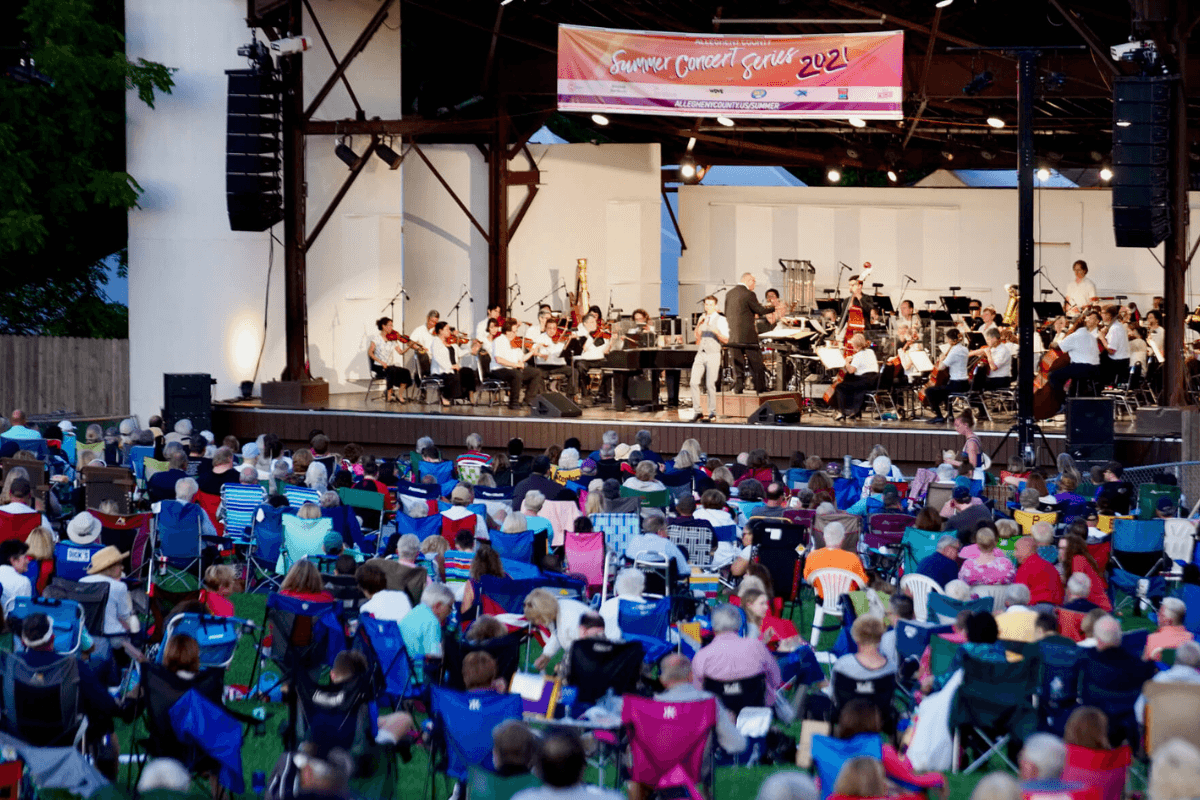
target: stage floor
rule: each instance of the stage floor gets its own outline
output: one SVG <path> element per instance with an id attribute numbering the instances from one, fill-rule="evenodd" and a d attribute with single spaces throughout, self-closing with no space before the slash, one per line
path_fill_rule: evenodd
<path id="1" fill-rule="evenodd" d="M 676 453 L 684 440 L 695 437 L 709 454 L 726 459 L 756 447 L 764 447 L 773 458 L 786 460 L 794 450 L 838 460 L 845 452 L 863 458 L 875 443 L 883 444 L 897 463 L 924 464 L 941 462 L 941 450 L 961 448 L 962 438 L 949 426 L 910 420 L 882 421 L 871 419 L 834 421 L 830 414 L 804 413 L 800 423 L 786 426 L 748 424 L 745 417 L 720 416 L 714 424 L 680 420 L 678 410 L 616 412 L 611 406 L 586 407 L 578 418 L 532 418 L 528 408 L 513 411 L 503 406 L 455 405 L 445 409 L 435 404 L 387 403 L 378 392 L 368 402 L 361 392 L 332 394 L 327 405 L 301 408 L 267 407 L 257 400 L 214 403 L 215 429 L 230 432 L 242 440 L 271 431 L 292 447 L 307 442 L 313 430 L 321 430 L 335 443 L 357 442 L 380 456 L 406 453 L 420 436 L 430 436 L 449 453 L 459 453 L 468 433 L 481 433 L 488 449 L 502 448 L 510 438 L 521 437 L 532 452 L 577 436 L 588 449 L 598 446 L 603 430 L 616 429 L 622 441 L 632 441 L 638 429 L 647 428 L 654 434 L 655 449 L 664 454 Z M 1180 440 L 1138 434 L 1135 421 L 1115 423 L 1117 458 L 1126 463 L 1154 463 L 1175 460 L 1180 452 Z M 1016 434 L 1004 439 L 1015 420 L 999 417 L 993 422 L 982 422 L 975 428 L 986 450 L 998 464 L 1016 451 Z M 1066 434 L 1062 416 L 1040 424 L 1051 456 L 1066 449 Z"/>

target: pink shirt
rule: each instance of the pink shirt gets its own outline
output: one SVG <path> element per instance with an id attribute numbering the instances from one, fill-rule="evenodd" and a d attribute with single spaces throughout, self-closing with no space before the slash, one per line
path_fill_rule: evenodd
<path id="1" fill-rule="evenodd" d="M 960 567 L 959 578 L 969 585 L 1002 585 L 1011 583 L 1016 571 L 1011 561 L 998 551 L 994 551 L 994 556 L 991 562 L 985 565 L 979 563 L 977 559 L 969 559 Z"/>
<path id="2" fill-rule="evenodd" d="M 1143 655 L 1143 660 L 1160 660 L 1162 649 L 1174 649 L 1184 642 L 1193 640 L 1193 634 L 1182 626 L 1165 626 L 1148 635 Z"/>
<path id="3" fill-rule="evenodd" d="M 704 679 L 709 678 L 724 682 L 766 674 L 766 690 L 765 701 L 767 706 L 773 706 L 776 691 L 781 682 L 780 671 L 777 661 L 760 639 L 741 637 L 735 632 L 723 632 L 716 635 L 710 644 L 697 653 L 692 665 L 693 681 L 696 688 L 703 689 Z"/>

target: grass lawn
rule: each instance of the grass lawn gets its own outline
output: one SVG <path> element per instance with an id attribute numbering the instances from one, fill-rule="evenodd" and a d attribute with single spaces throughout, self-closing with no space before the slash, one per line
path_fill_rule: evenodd
<path id="1" fill-rule="evenodd" d="M 288 717 L 284 704 L 241 701 L 231 704 L 245 714 L 262 705 L 269 716 L 264 736 L 256 736 L 252 731 L 245 740 L 242 752 L 248 795 L 253 772 L 260 771 L 269 774 L 282 750 L 279 729 Z M 760 767 L 756 768 L 720 768 L 717 775 L 717 796 L 723 800 L 752 800 L 764 778 L 772 772 L 785 767 Z M 428 797 L 426 750 L 414 747 L 412 762 L 399 765 L 399 786 L 394 795 L 403 798 Z M 247 684 L 253 667 L 254 648 L 248 639 L 242 642 L 225 679 L 227 685 Z M 238 615 L 261 624 L 265 607 L 265 597 L 260 595 L 234 595 L 233 600 Z M 961 800 L 967 799 L 981 775 L 948 775 L 950 799 Z M 146 736 L 140 722 L 128 726 L 118 722 L 118 732 L 123 753 L 130 753 L 132 736 Z M 806 639 L 811 627 L 813 607 L 810 599 L 797 613 L 797 627 Z M 385 793 L 380 781 L 358 785 L 363 796 L 376 797 Z M 449 783 L 438 777 L 436 800 L 445 800 L 449 795 Z M 1127 629 L 1149 626 L 1149 621 L 1139 617 L 1127 618 L 1123 621 Z M 130 773 L 136 781 L 138 765 L 122 766 L 121 789 Z M 798 721 L 787 732 L 799 739 L 800 725 Z M 197 797 L 207 796 L 206 791 L 194 785 L 193 794 Z M 832 645 L 833 633 L 821 638 L 824 646 Z"/>

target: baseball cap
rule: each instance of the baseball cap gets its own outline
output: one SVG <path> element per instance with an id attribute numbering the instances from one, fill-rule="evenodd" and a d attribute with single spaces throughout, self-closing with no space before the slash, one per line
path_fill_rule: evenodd
<path id="1" fill-rule="evenodd" d="M 970 490 L 968 487 L 961 485 L 956 485 L 953 491 L 953 500 L 961 502 L 970 499 Z"/>

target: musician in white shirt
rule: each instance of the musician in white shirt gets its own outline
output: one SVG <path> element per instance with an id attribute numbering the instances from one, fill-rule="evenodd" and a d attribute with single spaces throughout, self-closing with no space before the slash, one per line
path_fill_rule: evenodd
<path id="1" fill-rule="evenodd" d="M 398 402 L 406 388 L 412 385 L 412 378 L 410 372 L 402 366 L 404 360 L 403 355 L 410 348 L 406 345 L 402 346 L 400 342 L 389 338 L 394 334 L 393 321 L 385 316 L 376 321 L 379 333 L 371 338 L 368 347 L 368 354 L 371 371 L 374 377 L 384 377 L 386 384 L 386 397 L 389 402 Z"/>
<path id="2" fill-rule="evenodd" d="M 957 328 L 951 328 L 946 331 L 948 349 L 936 366 L 930 379 L 931 383 L 942 369 L 948 370 L 948 384 L 936 386 L 927 386 L 925 390 L 925 401 L 934 413 L 934 417 L 926 421 L 932 424 L 945 424 L 946 418 L 941 411 L 944 403 L 946 416 L 950 414 L 949 398 L 951 394 L 963 394 L 969 390 L 968 374 L 969 350 L 963 343 L 963 335 Z"/>
<path id="3" fill-rule="evenodd" d="M 1163 360 L 1163 354 L 1165 338 L 1165 332 L 1161 325 L 1161 312 L 1157 310 L 1149 310 L 1145 317 L 1146 337 L 1149 350 L 1160 364 Z"/>
<path id="4" fill-rule="evenodd" d="M 1068 380 L 1094 380 L 1099 376 L 1100 354 L 1100 347 L 1095 333 L 1099 324 L 1099 314 L 1094 310 L 1086 313 L 1076 322 L 1071 331 L 1057 345 L 1052 345 L 1070 357 L 1070 363 L 1049 373 L 1049 381 L 1061 389 Z"/>
<path id="5" fill-rule="evenodd" d="M 1002 342 L 998 327 L 993 326 L 986 330 L 985 337 L 987 343 L 985 347 L 970 352 L 969 356 L 986 358 L 988 365 L 988 377 L 981 386 L 975 384 L 979 388 L 989 391 L 993 391 L 1006 388 L 1012 384 L 1012 374 L 1013 352 L 1007 343 Z"/>
<path id="6" fill-rule="evenodd" d="M 898 314 L 891 318 L 891 323 L 894 333 L 899 334 L 902 326 L 906 326 L 908 330 L 908 335 L 919 337 L 921 332 L 921 322 L 920 318 L 916 313 L 912 301 L 906 299 L 901 301 Z"/>
<path id="7" fill-rule="evenodd" d="M 487 335 L 488 323 L 492 320 L 499 320 L 502 308 L 499 302 L 488 306 L 485 317 L 476 325 L 474 339 L 482 343 L 488 343 Z"/>
<path id="8" fill-rule="evenodd" d="M 604 359 L 610 350 L 612 343 L 612 338 L 597 338 L 598 326 L 598 315 L 591 311 L 583 317 L 579 334 L 583 341 L 582 352 L 573 359 L 573 368 L 576 374 L 576 385 L 581 391 L 591 383 L 587 372 L 595 363 Z"/>
<path id="9" fill-rule="evenodd" d="M 1120 306 L 1110 305 L 1103 308 L 1101 314 L 1103 321 L 1108 327 L 1105 337 L 1105 346 L 1107 358 L 1105 360 L 1104 379 L 1106 386 L 1126 380 L 1129 374 L 1131 356 L 1128 329 L 1119 317 Z"/>
<path id="10" fill-rule="evenodd" d="M 540 394 L 543 390 L 543 381 L 541 372 L 527 363 L 533 356 L 515 345 L 518 320 L 509 319 L 505 322 L 502 335 L 494 340 L 491 375 L 507 383 L 509 390 L 509 409 L 521 408 L 521 390 L 524 386 L 524 404 L 528 405 L 534 395 Z"/>
<path id="11" fill-rule="evenodd" d="M 1065 293 L 1064 310 L 1071 315 L 1078 314 L 1085 307 L 1094 303 L 1097 296 L 1097 291 L 1095 285 L 1087 276 L 1089 269 L 1085 261 L 1079 260 L 1074 263 L 1072 268 L 1076 279 L 1068 286 Z"/>
<path id="12" fill-rule="evenodd" d="M 434 328 L 440 319 L 439 311 L 431 310 L 427 315 L 425 324 L 415 329 L 410 335 L 410 344 L 416 352 L 420 375 L 425 376 L 430 375 L 430 359 L 428 353 L 434 339 Z"/>
<path id="13" fill-rule="evenodd" d="M 575 384 L 575 372 L 566 362 L 563 353 L 571 338 L 567 336 L 555 342 L 559 328 L 559 320 L 551 316 L 544 319 L 542 331 L 533 338 L 532 351 L 535 357 L 535 365 L 542 373 L 544 380 L 553 375 L 564 375 L 568 382 L 568 394 L 573 397 L 578 393 Z"/>
<path id="14" fill-rule="evenodd" d="M 835 391 L 834 401 L 839 410 L 834 419 L 839 420 L 860 415 L 865 394 L 878 385 L 879 375 L 878 361 L 873 350 L 868 345 L 865 336 L 859 332 L 851 338 L 850 345 L 855 353 L 845 367 L 845 375 Z"/>
<path id="15" fill-rule="evenodd" d="M 452 401 L 467 396 L 476 389 L 476 374 L 471 370 L 462 368 L 461 359 L 462 355 L 455 340 L 456 333 L 448 322 L 441 321 L 434 327 L 434 337 L 430 346 L 431 376 L 443 378 L 443 392 L 442 403 L 444 407 L 450 406 Z"/>
<path id="16" fill-rule="evenodd" d="M 722 347 L 729 339 L 729 327 L 727 319 L 717 309 L 718 299 L 713 295 L 708 295 L 703 300 L 704 312 L 694 329 L 698 349 L 692 365 L 690 383 L 695 421 L 702 421 L 707 416 L 709 421 L 716 421 L 716 388 L 719 377 Z M 701 414 L 700 399 L 702 382 L 706 383 L 707 391 L 708 415 Z"/>

